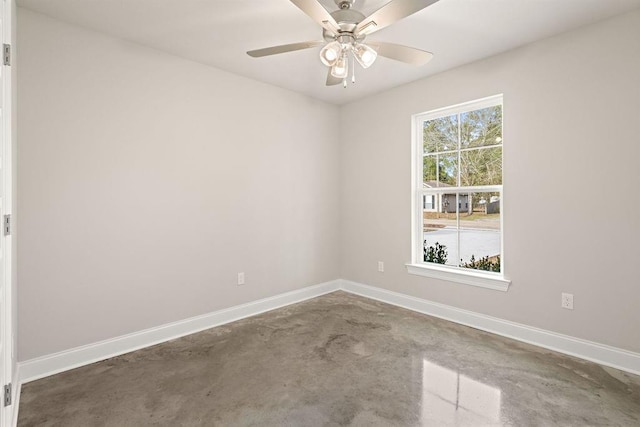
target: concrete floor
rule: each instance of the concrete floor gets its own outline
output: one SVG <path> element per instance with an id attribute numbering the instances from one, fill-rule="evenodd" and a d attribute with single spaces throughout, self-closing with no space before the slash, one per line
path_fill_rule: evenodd
<path id="1" fill-rule="evenodd" d="M 348 425 L 371 426 L 461 425 L 566 426 L 640 426 L 640 377 L 459 325 L 342 292 L 334 293 L 23 385 L 18 426 L 207 426 L 270 425 L 285 426 Z"/>

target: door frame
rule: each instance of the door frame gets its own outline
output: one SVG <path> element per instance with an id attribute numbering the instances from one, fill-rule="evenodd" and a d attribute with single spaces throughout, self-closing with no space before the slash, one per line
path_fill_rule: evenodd
<path id="1" fill-rule="evenodd" d="M 13 260 L 15 225 L 15 217 L 13 213 L 13 128 L 12 114 L 13 110 L 12 77 L 15 56 L 13 38 L 13 31 L 15 7 L 15 0 L 2 0 L 1 6 L 2 32 L 2 44 L 7 44 L 11 46 L 11 56 L 10 65 L 5 65 L 0 58 L 0 62 L 2 77 L 2 91 L 1 107 L 2 113 L 0 122 L 1 142 L 1 178 L 2 186 L 1 190 L 2 202 L 0 206 L 0 218 L 3 222 L 3 230 L 0 234 L 0 248 L 2 255 L 2 293 L 0 301 L 0 324 L 3 328 L 0 332 L 1 347 L 0 362 L 1 390 L 3 397 L 0 407 L 0 426 L 7 427 L 14 425 L 18 421 L 13 418 L 17 412 L 16 392 L 18 386 L 14 376 L 16 366 L 14 345 L 15 341 L 15 334 L 13 318 L 14 309 L 13 304 Z M 11 384 L 12 404 L 4 407 L 4 388 L 5 384 Z M 11 215 L 10 234 L 4 236 L 4 215 Z"/>

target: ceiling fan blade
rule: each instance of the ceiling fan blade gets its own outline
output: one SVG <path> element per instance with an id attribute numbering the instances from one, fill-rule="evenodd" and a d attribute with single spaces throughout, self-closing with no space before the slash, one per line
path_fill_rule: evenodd
<path id="1" fill-rule="evenodd" d="M 439 0 L 392 0 L 359 23 L 355 29 L 355 33 L 361 35 L 367 35 L 386 27 L 397 21 L 415 13 L 438 1 Z"/>
<path id="2" fill-rule="evenodd" d="M 328 68 L 327 80 L 326 81 L 326 86 L 332 86 L 337 85 L 343 82 L 343 79 L 338 78 L 334 77 L 331 73 L 331 68 Z"/>
<path id="3" fill-rule="evenodd" d="M 374 48 L 377 52 L 379 56 L 382 56 L 399 61 L 418 66 L 425 64 L 433 58 L 433 54 L 429 52 L 422 50 L 402 45 L 391 43 L 372 41 L 367 41 L 367 44 Z"/>
<path id="4" fill-rule="evenodd" d="M 320 25 L 332 34 L 336 34 L 340 28 L 338 24 L 328 11 L 316 0 L 289 0 L 295 5 Z"/>
<path id="5" fill-rule="evenodd" d="M 312 48 L 321 45 L 325 43 L 324 41 L 308 41 L 306 42 L 302 42 L 283 45 L 276 46 L 254 50 L 246 52 L 250 57 L 260 57 L 278 54 L 310 48 Z"/>

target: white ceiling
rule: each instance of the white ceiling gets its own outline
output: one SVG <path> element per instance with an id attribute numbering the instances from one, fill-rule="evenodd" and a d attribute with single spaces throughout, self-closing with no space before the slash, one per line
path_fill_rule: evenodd
<path id="1" fill-rule="evenodd" d="M 331 103 L 342 104 L 528 43 L 640 7 L 640 0 L 443 0 L 370 36 L 369 40 L 379 40 L 408 45 L 435 53 L 434 59 L 423 67 L 416 67 L 380 57 L 370 69 L 357 71 L 357 83 L 345 89 L 341 86 L 325 87 L 326 69 L 319 60 L 317 48 L 260 58 L 250 58 L 245 51 L 281 44 L 321 39 L 321 28 L 288 0 L 18 0 L 18 5 L 69 23 L 75 24 L 251 78 L 308 95 Z M 355 8 L 367 15 L 384 5 L 389 0 L 356 0 Z M 337 8 L 333 0 L 319 0 L 331 12 Z"/>

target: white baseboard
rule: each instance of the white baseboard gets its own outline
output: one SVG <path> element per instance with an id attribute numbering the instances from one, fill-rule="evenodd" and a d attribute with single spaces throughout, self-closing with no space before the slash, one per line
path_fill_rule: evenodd
<path id="1" fill-rule="evenodd" d="M 65 371 L 157 344 L 214 327 L 259 314 L 335 291 L 339 289 L 340 281 L 334 280 L 267 298 L 179 321 L 75 348 L 25 361 L 19 363 L 20 385 L 32 381 Z"/>
<path id="2" fill-rule="evenodd" d="M 15 415 L 17 421 L 17 404 L 22 384 L 65 371 L 204 330 L 339 290 L 348 292 L 468 326 L 591 361 L 635 374 L 640 376 L 640 354 L 532 327 L 402 294 L 346 280 L 338 279 L 226 309 L 83 346 L 18 363 L 18 372 Z"/>
<path id="3" fill-rule="evenodd" d="M 561 334 L 477 313 L 430 301 L 346 280 L 340 280 L 340 288 L 345 291 L 376 300 L 461 324 L 485 331 L 559 352 L 638 375 L 640 375 L 640 354 L 609 346 Z"/>

